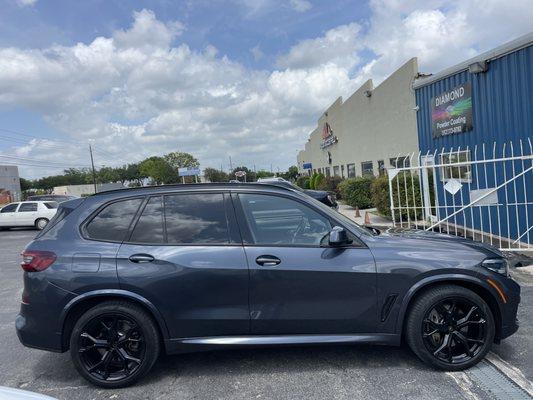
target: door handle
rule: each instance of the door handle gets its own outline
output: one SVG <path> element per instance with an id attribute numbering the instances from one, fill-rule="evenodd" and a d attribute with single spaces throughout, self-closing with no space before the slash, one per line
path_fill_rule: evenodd
<path id="1" fill-rule="evenodd" d="M 135 255 L 131 255 L 129 258 L 130 261 L 136 263 L 143 263 L 152 262 L 156 259 L 151 255 L 147 254 L 133 254 Z"/>
<path id="2" fill-rule="evenodd" d="M 281 263 L 280 259 L 274 256 L 270 255 L 263 255 L 256 258 L 256 262 L 258 265 L 265 266 L 275 266 Z"/>

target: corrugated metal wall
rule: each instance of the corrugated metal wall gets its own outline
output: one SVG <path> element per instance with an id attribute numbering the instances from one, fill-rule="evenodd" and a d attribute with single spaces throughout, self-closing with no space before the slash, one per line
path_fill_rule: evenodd
<path id="1" fill-rule="evenodd" d="M 491 61 L 487 72 L 475 74 L 463 71 L 416 89 L 416 101 L 419 108 L 417 116 L 419 143 L 422 154 L 445 151 L 470 150 L 471 159 L 488 159 L 521 155 L 521 142 L 526 154 L 531 154 L 528 139 L 533 141 L 533 45 Z M 475 229 L 509 238 L 518 238 L 533 222 L 533 204 L 523 204 L 533 199 L 533 174 L 529 173 L 507 186 L 509 190 L 501 189 L 497 191 L 499 205 L 490 208 L 476 206 L 453 219 L 455 223 L 462 225 L 466 222 L 464 218 L 473 220 L 471 226 Z M 432 135 L 431 112 L 431 98 L 443 92 L 451 89 L 468 81 L 472 82 L 472 94 L 473 130 L 465 133 L 445 136 L 434 139 Z M 473 166 L 471 182 L 463 185 L 461 189 L 455 196 L 464 198 L 464 204 L 468 204 L 471 199 L 470 189 L 488 189 L 498 186 L 517 173 L 531 166 L 531 161 L 523 161 L 518 160 L 497 163 L 486 165 Z M 437 196 L 439 205 L 452 203 L 454 196 L 441 189 Z M 440 218 L 451 214 L 457 209 L 450 207 L 441 210 Z M 533 232 L 522 238 L 522 242 L 533 243 Z M 440 171 L 436 171 L 436 177 L 440 185 L 444 185 Z"/>
<path id="2" fill-rule="evenodd" d="M 516 141 L 533 136 L 533 45 L 491 61 L 487 72 L 475 74 L 464 71 L 417 89 L 416 90 L 416 102 L 420 109 L 417 114 L 418 133 L 420 150 L 424 153 L 430 151 L 468 146 L 472 148 L 483 143 L 492 146 L 494 141 L 500 144 L 507 141 Z M 433 139 L 431 127 L 431 98 L 441 93 L 467 81 L 471 81 L 472 85 L 473 130 L 466 133 L 447 136 Z"/>

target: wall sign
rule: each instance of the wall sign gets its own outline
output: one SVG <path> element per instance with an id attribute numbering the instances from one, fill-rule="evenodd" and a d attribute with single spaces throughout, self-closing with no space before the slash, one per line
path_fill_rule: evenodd
<path id="1" fill-rule="evenodd" d="M 187 176 L 191 176 L 200 175 L 200 169 L 195 167 L 184 167 L 182 168 L 178 168 L 178 175 L 182 177 Z"/>
<path id="2" fill-rule="evenodd" d="M 321 149 L 323 149 L 332 145 L 338 142 L 338 138 L 334 135 L 329 123 L 325 122 L 323 127 L 322 136 L 322 142 L 320 145 Z"/>
<path id="3" fill-rule="evenodd" d="M 303 163 L 303 169 L 312 169 L 312 163 Z"/>
<path id="4" fill-rule="evenodd" d="M 468 132 L 473 129 L 472 120 L 472 108 L 471 85 L 469 81 L 448 91 L 443 92 L 431 99 L 432 134 L 434 139 L 443 136 Z"/>

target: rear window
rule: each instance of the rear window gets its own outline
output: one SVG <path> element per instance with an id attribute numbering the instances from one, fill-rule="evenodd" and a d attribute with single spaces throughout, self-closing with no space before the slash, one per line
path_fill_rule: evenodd
<path id="1" fill-rule="evenodd" d="M 144 199 L 141 198 L 118 201 L 110 204 L 105 207 L 86 225 L 85 230 L 87 236 L 91 239 L 111 241 L 123 241 L 127 233 L 131 223 L 139 208 Z"/>
<path id="2" fill-rule="evenodd" d="M 54 202 L 45 202 L 44 205 L 47 209 L 54 209 L 58 208 L 58 203 Z"/>
<path id="3" fill-rule="evenodd" d="M 161 196 L 160 196 L 150 198 L 143 211 L 134 229 L 130 239 L 131 242 L 142 243 L 164 243 L 163 214 L 163 205 Z"/>

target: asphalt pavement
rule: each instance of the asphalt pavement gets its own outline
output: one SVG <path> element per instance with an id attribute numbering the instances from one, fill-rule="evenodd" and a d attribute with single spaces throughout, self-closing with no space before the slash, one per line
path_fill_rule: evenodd
<path id="1" fill-rule="evenodd" d="M 396 398 L 423 399 L 491 399 L 495 396 L 476 381 L 475 373 L 447 373 L 431 369 L 421 362 L 405 347 L 353 346 L 327 346 L 219 351 L 162 357 L 148 376 L 134 387 L 117 390 L 105 390 L 92 386 L 78 376 L 70 361 L 68 353 L 62 354 L 50 353 L 23 347 L 16 336 L 14 322 L 18 310 L 22 288 L 22 273 L 19 253 L 37 232 L 32 230 L 0 231 L 0 385 L 34 391 L 61 399 L 389 399 Z M 519 312 L 521 327 L 518 333 L 493 350 L 512 371 L 527 380 L 533 380 L 533 274 L 515 272 L 523 288 L 522 305 Z"/>

